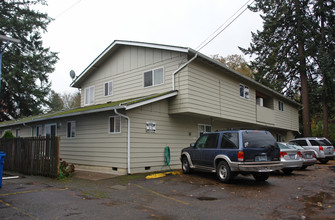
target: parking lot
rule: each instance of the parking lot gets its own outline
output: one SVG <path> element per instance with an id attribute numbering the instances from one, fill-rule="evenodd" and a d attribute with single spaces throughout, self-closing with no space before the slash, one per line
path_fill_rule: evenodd
<path id="1" fill-rule="evenodd" d="M 142 174 L 116 177 L 105 175 L 98 175 L 78 172 L 75 177 L 65 180 L 56 180 L 44 177 L 26 176 L 16 179 L 4 180 L 0 193 L 0 219 L 317 219 L 334 219 L 335 213 L 335 161 L 331 160 L 327 165 L 318 163 L 304 170 L 298 170 L 289 175 L 285 175 L 281 173 L 273 173 L 266 182 L 257 182 L 250 176 L 239 176 L 229 184 L 220 183 L 214 174 L 195 172 L 189 175 L 179 173 L 171 174 L 158 178 L 146 179 L 147 174 Z"/>

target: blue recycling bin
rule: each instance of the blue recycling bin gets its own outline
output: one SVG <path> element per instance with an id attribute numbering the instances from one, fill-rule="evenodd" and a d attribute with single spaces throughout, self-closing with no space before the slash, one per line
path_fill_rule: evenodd
<path id="1" fill-rule="evenodd" d="M 4 152 L 0 152 L 0 188 L 2 187 L 2 183 L 3 169 L 4 160 L 6 155 Z"/>

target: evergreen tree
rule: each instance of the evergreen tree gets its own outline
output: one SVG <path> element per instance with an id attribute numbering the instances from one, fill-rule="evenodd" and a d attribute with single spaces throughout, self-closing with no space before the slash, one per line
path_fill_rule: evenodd
<path id="1" fill-rule="evenodd" d="M 32 9 L 33 6 L 40 4 L 46 4 L 45 0 L 0 0 L 0 34 L 21 40 L 20 44 L 10 44 L 3 54 L 1 87 L 0 96 L 0 121 L 8 120 L 14 118 L 18 118 L 24 116 L 34 115 L 40 113 L 47 102 L 47 96 L 50 91 L 50 83 L 48 78 L 48 74 L 54 71 L 54 66 L 58 58 L 56 53 L 51 52 L 49 48 L 43 48 L 41 37 L 41 32 L 46 32 L 47 26 L 52 20 L 48 15 Z M 0 45 L 6 43 L 0 41 Z"/>
<path id="2" fill-rule="evenodd" d="M 48 112 L 53 112 L 60 111 L 64 109 L 64 103 L 60 95 L 54 91 L 52 89 L 48 104 L 49 107 Z"/>
<path id="3" fill-rule="evenodd" d="M 248 49 L 239 48 L 246 54 L 253 54 L 257 56 L 255 60 L 251 62 L 252 67 L 256 69 L 255 80 L 256 80 L 276 90 L 285 94 L 290 97 L 296 97 L 297 92 L 301 96 L 303 107 L 302 113 L 303 131 L 305 136 L 311 136 L 311 129 L 308 92 L 308 78 L 312 75 L 310 63 L 308 61 L 309 48 L 306 47 L 308 39 L 313 35 L 313 30 L 312 15 L 310 11 L 310 0 L 296 0 L 292 1 L 284 0 L 255 0 L 255 6 L 249 8 L 253 11 L 262 13 L 261 17 L 264 21 L 263 26 L 263 31 L 257 31 L 257 33 L 252 33 L 252 42 Z"/>
<path id="4" fill-rule="evenodd" d="M 335 31 L 333 27 L 335 20 L 335 2 L 332 0 L 314 0 L 312 9 L 314 17 L 314 26 L 313 30 L 316 32 L 314 37 L 309 46 L 311 49 L 312 47 L 314 53 L 312 57 L 316 67 L 316 71 L 318 72 L 320 80 L 319 93 L 319 103 L 322 103 L 323 113 L 322 122 L 323 120 L 323 136 L 329 138 L 328 126 L 328 122 L 331 114 L 332 105 L 334 105 L 335 99 L 334 95 L 335 93 Z"/>

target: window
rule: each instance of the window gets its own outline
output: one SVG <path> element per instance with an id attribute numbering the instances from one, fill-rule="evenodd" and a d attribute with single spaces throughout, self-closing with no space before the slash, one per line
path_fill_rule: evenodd
<path id="1" fill-rule="evenodd" d="M 283 135 L 279 134 L 276 134 L 276 138 L 277 142 L 285 142 L 285 138 L 281 136 Z"/>
<path id="2" fill-rule="evenodd" d="M 236 132 L 234 133 L 224 133 L 222 136 L 221 148 L 224 149 L 237 149 L 239 145 L 238 142 L 238 133 Z"/>
<path id="3" fill-rule="evenodd" d="M 94 104 L 94 86 L 90 86 L 92 87 L 85 88 L 85 103 L 83 104 L 87 105 L 91 105 Z"/>
<path id="4" fill-rule="evenodd" d="M 36 137 L 38 137 L 42 136 L 42 125 L 38 125 L 37 127 L 36 125 Z"/>
<path id="5" fill-rule="evenodd" d="M 104 88 L 104 92 L 105 90 L 104 94 L 105 96 L 109 96 L 113 94 L 113 81 L 112 81 L 105 83 Z"/>
<path id="6" fill-rule="evenodd" d="M 16 137 L 20 137 L 20 129 L 16 129 Z"/>
<path id="7" fill-rule="evenodd" d="M 282 111 L 284 111 L 284 105 L 282 101 L 278 101 L 279 110 Z"/>
<path id="8" fill-rule="evenodd" d="M 240 97 L 247 99 L 249 99 L 249 87 L 242 84 L 240 84 Z"/>
<path id="9" fill-rule="evenodd" d="M 109 118 L 109 133 L 120 133 L 121 131 L 121 117 L 119 116 L 112 116 L 110 117 Z"/>
<path id="10" fill-rule="evenodd" d="M 72 138 L 76 136 L 76 122 L 74 121 L 70 121 L 68 122 L 67 123 L 67 138 Z"/>
<path id="11" fill-rule="evenodd" d="M 198 127 L 199 138 L 201 136 L 206 132 L 211 132 L 211 125 L 209 125 L 199 124 Z"/>
<path id="12" fill-rule="evenodd" d="M 218 139 L 219 135 L 218 133 L 214 134 L 205 134 L 201 137 L 199 139 L 196 144 L 196 148 L 207 148 L 212 149 L 217 148 Z"/>
<path id="13" fill-rule="evenodd" d="M 144 72 L 143 76 L 144 80 L 144 87 L 147 87 L 159 85 L 164 83 L 164 72 L 163 68 L 159 68 L 157 69 L 156 69 Z"/>
<path id="14" fill-rule="evenodd" d="M 45 136 L 56 136 L 57 132 L 57 125 L 55 124 L 46 124 L 45 127 Z"/>

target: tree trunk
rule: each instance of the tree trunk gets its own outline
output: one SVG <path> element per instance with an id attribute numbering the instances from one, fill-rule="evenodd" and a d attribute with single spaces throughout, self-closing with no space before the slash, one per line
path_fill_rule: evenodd
<path id="1" fill-rule="evenodd" d="M 304 47 L 303 30 L 301 18 L 302 15 L 299 0 L 295 0 L 296 13 L 297 19 L 297 33 L 298 43 L 299 63 L 300 65 L 299 69 L 301 85 L 301 91 L 303 110 L 302 109 L 303 127 L 303 132 L 305 137 L 307 137 L 312 136 L 310 118 L 309 104 L 308 95 L 308 85 L 307 81 L 306 64 L 305 50 Z"/>
<path id="2" fill-rule="evenodd" d="M 328 139 L 329 139 L 328 124 L 328 116 L 329 116 L 328 112 L 328 108 L 327 104 L 326 97 L 323 97 L 323 136 L 327 138 Z"/>

